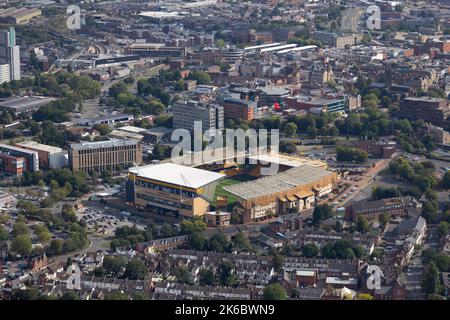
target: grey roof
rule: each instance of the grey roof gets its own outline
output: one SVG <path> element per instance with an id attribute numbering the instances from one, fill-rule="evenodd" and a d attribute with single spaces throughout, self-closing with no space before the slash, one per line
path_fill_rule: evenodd
<path id="1" fill-rule="evenodd" d="M 301 185 L 313 183 L 318 180 L 329 176 L 333 173 L 324 169 L 307 165 L 303 165 L 298 167 L 290 169 L 281 173 L 258 179 L 258 180 L 246 182 L 224 187 L 225 190 L 242 199 L 251 199 L 289 190 L 298 186 Z"/>
<path id="2" fill-rule="evenodd" d="M 87 150 L 92 149 L 107 148 L 111 147 L 128 146 L 139 144 L 139 140 L 130 139 L 126 140 L 120 139 L 113 139 L 111 140 L 95 142 L 85 142 L 76 144 L 72 144 L 71 143 L 70 148 L 74 150 Z"/>

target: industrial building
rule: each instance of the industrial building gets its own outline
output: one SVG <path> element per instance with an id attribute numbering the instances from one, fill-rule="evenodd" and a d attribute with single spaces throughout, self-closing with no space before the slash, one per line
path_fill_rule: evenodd
<path id="1" fill-rule="evenodd" d="M 72 171 L 83 171 L 87 172 L 92 171 L 99 171 L 114 170 L 119 166 L 126 166 L 134 163 L 138 164 L 142 164 L 142 147 L 138 140 L 124 140 L 114 139 L 114 140 L 95 142 L 86 142 L 75 144 L 71 144 L 69 147 L 69 166 Z"/>
<path id="2" fill-rule="evenodd" d="M 61 148 L 43 144 L 38 143 L 34 141 L 26 141 L 24 142 L 16 143 L 16 146 L 22 148 L 29 150 L 38 152 L 39 160 L 39 168 L 42 169 L 57 168 L 61 168 L 68 165 L 68 156 L 67 152 Z"/>
<path id="3" fill-rule="evenodd" d="M 126 185 L 126 201 L 133 204 L 140 209 L 159 214 L 175 216 L 194 217 L 203 216 L 209 211 L 210 203 L 213 199 L 215 188 L 219 180 L 223 179 L 225 175 L 195 168 L 188 167 L 171 163 L 166 163 L 162 164 L 150 165 L 139 167 L 134 167 L 129 169 L 129 176 Z"/>
<path id="4" fill-rule="evenodd" d="M 35 172 L 39 170 L 39 159 L 38 152 L 16 147 L 4 144 L 0 144 L 0 172 L 15 176 L 20 176 L 27 171 L 31 172 Z"/>
<path id="5" fill-rule="evenodd" d="M 37 8 L 16 8 L 12 7 L 0 11 L 0 22 L 2 23 L 21 24 L 25 24 L 30 22 L 30 20 L 41 15 L 41 10 Z"/>
<path id="6" fill-rule="evenodd" d="M 333 187 L 338 181 L 338 175 L 334 172 L 329 171 L 319 167 L 305 164 L 290 169 L 280 173 L 255 180 L 224 187 L 224 190 L 232 194 L 238 198 L 239 205 L 235 209 L 243 218 L 244 223 L 261 220 L 267 217 L 269 213 L 282 214 L 297 212 L 311 207 L 317 199 L 332 192 Z"/>
<path id="7" fill-rule="evenodd" d="M 0 110 L 8 111 L 14 114 L 29 113 L 50 102 L 57 99 L 51 97 L 31 96 L 25 96 L 23 97 L 13 97 L 5 99 L 0 100 Z"/>

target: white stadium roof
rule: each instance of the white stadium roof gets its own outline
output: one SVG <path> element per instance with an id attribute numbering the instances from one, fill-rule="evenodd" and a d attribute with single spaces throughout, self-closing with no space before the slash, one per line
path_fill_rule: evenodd
<path id="1" fill-rule="evenodd" d="M 136 168 L 131 167 L 128 172 L 135 173 L 140 177 L 168 183 L 175 185 L 193 188 L 198 188 L 219 180 L 226 177 L 226 175 L 205 170 L 194 168 L 172 163 L 161 163 L 163 164 L 158 164 L 143 166 Z"/>

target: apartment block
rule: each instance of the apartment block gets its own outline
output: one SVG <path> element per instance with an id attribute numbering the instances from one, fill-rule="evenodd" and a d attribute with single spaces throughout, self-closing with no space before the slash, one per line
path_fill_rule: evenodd
<path id="1" fill-rule="evenodd" d="M 224 117 L 228 119 L 235 119 L 246 120 L 251 121 L 254 117 L 257 106 L 256 102 L 246 100 L 229 98 L 224 100 L 222 104 L 224 111 Z"/>

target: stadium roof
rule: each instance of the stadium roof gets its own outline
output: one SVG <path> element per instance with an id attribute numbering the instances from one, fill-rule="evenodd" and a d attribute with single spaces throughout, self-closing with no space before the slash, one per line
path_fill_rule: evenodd
<path id="1" fill-rule="evenodd" d="M 225 175 L 205 170 L 194 168 L 172 163 L 164 163 L 162 164 L 157 164 L 144 166 L 136 168 L 130 168 L 128 172 L 135 173 L 140 177 L 141 177 L 185 187 L 198 188 L 219 180 L 225 177 Z"/>
<path id="2" fill-rule="evenodd" d="M 258 179 L 254 181 L 245 182 L 225 187 L 223 189 L 242 199 L 247 200 L 286 191 L 301 185 L 313 183 L 319 179 L 326 177 L 334 173 L 331 172 L 318 167 L 314 167 L 310 165 L 303 165 L 277 174 Z"/>

